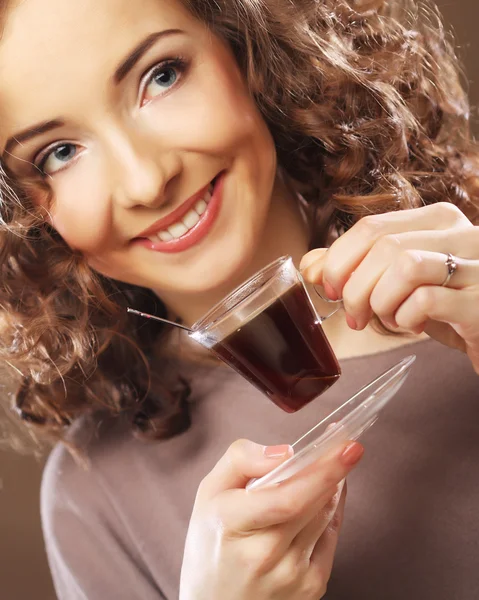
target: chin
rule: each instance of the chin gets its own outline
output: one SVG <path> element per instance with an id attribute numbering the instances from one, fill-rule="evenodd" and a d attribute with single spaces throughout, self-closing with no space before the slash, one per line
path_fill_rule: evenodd
<path id="1" fill-rule="evenodd" d="M 191 293 L 218 293 L 225 295 L 230 291 L 239 285 L 247 278 L 248 268 L 252 261 L 254 254 L 250 249 L 242 253 L 227 254 L 222 257 L 221 253 L 217 254 L 216 258 L 197 270 L 195 279 L 191 289 Z"/>

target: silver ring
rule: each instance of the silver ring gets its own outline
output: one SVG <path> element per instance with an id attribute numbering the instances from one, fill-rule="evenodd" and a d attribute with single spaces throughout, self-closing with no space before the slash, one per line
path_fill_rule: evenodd
<path id="1" fill-rule="evenodd" d="M 441 286 L 446 287 L 449 282 L 451 278 L 456 271 L 458 266 L 456 260 L 453 256 L 452 254 L 448 253 L 447 256 L 445 263 L 446 267 L 447 267 L 448 271 L 447 275 L 444 281 L 441 285 Z"/>

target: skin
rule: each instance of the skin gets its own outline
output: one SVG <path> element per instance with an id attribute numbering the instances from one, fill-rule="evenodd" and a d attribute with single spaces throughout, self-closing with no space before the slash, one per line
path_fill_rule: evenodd
<path id="1" fill-rule="evenodd" d="M 204 479 L 199 489 L 185 547 L 185 557 L 181 577 L 182 582 L 180 600 L 249 600 L 253 598 L 260 600 L 317 600 L 324 595 L 332 566 L 344 505 L 346 491 L 341 482 L 362 457 L 363 448 L 358 444 L 343 445 L 296 475 L 280 484 L 249 493 L 244 487 L 250 477 L 259 477 L 281 462 L 280 452 L 289 452 L 287 447 L 271 447 L 266 450 L 245 440 L 240 440 L 232 445 L 210 474 Z M 212 550 L 208 560 L 198 549 L 206 542 Z"/>
<path id="2" fill-rule="evenodd" d="M 359 222 L 327 250 L 313 251 L 303 258 L 302 267 L 308 280 L 322 283 L 331 298 L 343 298 L 349 327 L 360 330 L 367 326 L 374 311 L 389 328 L 427 334 L 446 345 L 466 353 L 475 370 L 479 375 L 479 227 L 475 226 L 452 204 L 438 203 L 422 208 L 368 217 Z M 446 287 L 442 286 L 448 273 L 445 263 L 448 253 L 452 253 L 458 266 Z"/>
<path id="3" fill-rule="evenodd" d="M 229 49 L 178 3 L 143 0 L 141 12 L 133 3 L 106 0 L 100 4 L 87 0 L 69 5 L 59 0 L 25 0 L 12 3 L 0 46 L 0 72 L 3 84 L 0 90 L 0 146 L 10 170 L 26 181 L 39 174 L 39 165 L 50 150 L 43 179 L 52 191 L 53 201 L 49 204 L 41 187 L 33 185 L 35 201 L 45 208 L 46 217 L 71 247 L 83 251 L 92 266 L 104 275 L 153 289 L 167 305 L 172 318 L 178 317 L 190 325 L 247 277 L 282 254 L 290 254 L 298 265 L 308 246 L 308 233 L 296 203 L 276 176 L 276 153 L 269 133 L 246 88 Z M 222 171 L 226 170 L 222 209 L 213 228 L 198 244 L 176 255 L 156 252 L 130 244 L 132 238 L 168 214 Z M 339 358 L 380 351 L 409 341 L 379 335 L 369 327 L 364 331 L 351 331 L 341 313 L 323 325 Z M 173 28 L 186 33 L 158 40 L 119 85 L 111 79 L 120 62 L 149 34 Z M 166 91 L 154 83 L 142 88 L 142 82 L 156 64 L 180 56 L 189 66 Z M 6 141 L 27 128 L 61 117 L 65 125 L 5 150 Z M 72 157 L 65 161 L 51 154 L 54 144 L 68 144 Z M 319 312 L 326 315 L 331 308 L 318 301 Z M 28 90 L 35 89 L 35 103 L 25 88 L 28 80 Z"/>
<path id="4" fill-rule="evenodd" d="M 281 254 L 291 254 L 309 281 L 322 283 L 330 297 L 343 297 L 346 312 L 327 321 L 325 328 L 338 357 L 372 353 L 411 341 L 378 335 L 368 325 L 373 310 L 389 325 L 417 333 L 424 330 L 442 341 L 467 352 L 479 373 L 479 230 L 448 204 L 363 219 L 329 248 L 307 254 L 307 230 L 297 206 L 277 176 L 276 155 L 272 139 L 245 86 L 230 50 L 180 5 L 170 0 L 116 0 L 65 2 L 58 0 L 21 0 L 10 6 L 0 47 L 0 146 L 10 169 L 25 181 L 38 176 L 39 159 L 54 142 L 74 144 L 72 162 L 58 170 L 58 158 L 45 162 L 45 178 L 54 198 L 50 204 L 39 185 L 34 192 L 34 200 L 45 209 L 45 216 L 71 247 L 83 252 L 94 268 L 105 275 L 153 289 L 186 324 L 194 321 L 243 279 Z M 191 523 L 182 571 L 181 599 L 198 598 L 198 590 L 208 590 L 208 599 L 290 598 L 293 589 L 298 600 L 316 599 L 324 593 L 333 558 L 342 510 L 339 489 L 341 481 L 362 456 L 360 444 L 339 448 L 337 453 L 292 480 L 268 490 L 249 493 L 243 487 L 249 478 L 263 475 L 288 456 L 286 451 L 266 460 L 266 448 L 240 441 L 231 447 L 199 488 Z M 131 239 L 176 208 L 221 172 L 226 172 L 222 207 L 217 221 L 206 238 L 180 254 L 164 254 L 131 244 Z M 126 55 L 151 33 L 174 28 L 184 32 L 156 42 L 119 84 L 111 77 Z M 143 85 L 146 73 L 159 62 L 178 57 L 188 66 L 167 92 L 155 85 Z M 7 139 L 41 122 L 62 118 L 62 126 L 6 150 Z M 448 288 L 441 287 L 447 272 L 444 264 L 446 252 L 457 254 L 459 267 Z M 249 568 L 237 569 L 238 561 Z"/>
<path id="5" fill-rule="evenodd" d="M 290 221 L 293 237 L 303 238 L 303 225 L 295 205 L 276 181 L 276 154 L 270 134 L 245 87 L 230 50 L 179 4 L 154 0 L 143 1 L 140 12 L 134 3 L 106 0 L 100 4 L 91 0 L 67 5 L 59 0 L 19 2 L 10 12 L 0 52 L 2 142 L 26 128 L 50 119 L 63 118 L 66 125 L 13 148 L 5 160 L 19 177 L 28 177 L 37 172 L 30 164 L 42 149 L 59 140 L 77 145 L 69 162 L 49 158 L 46 180 L 55 196 L 52 205 L 47 207 L 40 192 L 37 198 L 48 209 L 50 221 L 70 246 L 83 252 L 96 270 L 108 276 L 154 289 L 176 314 L 191 322 L 270 256 L 287 251 L 289 244 L 278 239 L 277 229 Z M 131 245 L 131 239 L 173 210 L 226 169 L 223 207 L 211 233 L 194 247 L 178 254 L 166 254 Z M 186 32 L 159 40 L 119 85 L 112 81 L 113 72 L 131 50 L 151 33 L 173 28 Z M 156 63 L 179 56 L 189 64 L 184 73 L 177 69 L 177 82 L 165 91 L 153 83 L 141 92 L 141 77 Z M 26 80 L 30 89 L 35 89 L 35 103 L 25 89 Z M 91 15 L 95 12 L 95 29 L 91 30 Z"/>
<path id="6" fill-rule="evenodd" d="M 194 320 L 242 279 L 280 254 L 291 253 L 298 263 L 307 246 L 307 229 L 296 204 L 276 176 L 276 156 L 271 137 L 247 91 L 229 50 L 178 4 L 153 0 L 112 0 L 65 3 L 58 0 L 23 0 L 10 8 L 0 48 L 0 116 L 3 123 L 0 142 L 4 154 L 8 139 L 41 122 L 62 119 L 61 127 L 9 148 L 4 160 L 20 179 L 31 180 L 41 167 L 54 198 L 50 204 L 40 186 L 34 189 L 34 201 L 44 208 L 46 217 L 71 247 L 83 252 L 94 269 L 106 275 L 156 290 L 172 311 L 188 322 Z M 262 476 L 291 455 L 291 448 L 266 448 L 245 440 L 234 443 L 200 485 L 191 519 L 182 570 L 180 600 L 199 600 L 204 592 L 208 600 L 287 599 L 294 592 L 298 600 L 315 600 L 324 594 L 332 565 L 344 506 L 343 480 L 363 455 L 359 443 L 344 444 L 287 483 L 251 493 L 244 489 L 249 478 Z M 224 198 L 218 218 L 208 235 L 190 249 L 175 255 L 156 252 L 130 244 L 131 239 L 166 215 L 225 169 Z M 190 65 L 166 93 L 148 81 L 147 90 L 139 83 L 152 65 L 179 55 Z M 174 28 L 186 33 L 167 37 L 151 49 L 119 85 L 111 77 L 126 55 L 151 33 Z M 69 144 L 71 152 L 49 154 L 54 143 Z M 35 102 L 27 91 L 35 89 Z"/>

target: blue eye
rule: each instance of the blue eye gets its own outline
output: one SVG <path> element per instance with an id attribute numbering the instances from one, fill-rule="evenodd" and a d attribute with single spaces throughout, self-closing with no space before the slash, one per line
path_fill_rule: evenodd
<path id="1" fill-rule="evenodd" d="M 163 94 L 176 84 L 178 82 L 186 67 L 185 63 L 182 59 L 178 58 L 177 59 L 166 61 L 154 67 L 150 72 L 145 80 L 146 82 L 143 95 L 142 104 L 146 103 L 153 98 Z"/>
<path id="2" fill-rule="evenodd" d="M 41 160 L 38 166 L 42 173 L 50 175 L 58 171 L 62 168 L 76 156 L 77 152 L 77 146 L 69 143 L 62 143 L 51 149 Z"/>
<path id="3" fill-rule="evenodd" d="M 170 67 L 166 67 L 156 72 L 152 78 L 152 82 L 160 87 L 165 88 L 169 87 L 174 84 L 177 79 L 177 74 L 174 68 Z"/>

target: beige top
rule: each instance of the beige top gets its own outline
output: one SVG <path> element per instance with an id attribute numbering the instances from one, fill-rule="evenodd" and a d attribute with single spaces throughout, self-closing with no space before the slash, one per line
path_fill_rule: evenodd
<path id="1" fill-rule="evenodd" d="M 48 556 L 60 600 L 138 600 L 176 599 L 185 537 L 198 483 L 235 439 L 245 437 L 264 444 L 292 442 L 313 425 L 323 413 L 348 397 L 362 385 L 413 351 L 418 359 L 409 380 L 387 408 L 376 425 L 363 436 L 367 452 L 359 468 L 350 476 L 347 512 L 327 600 L 471 600 L 479 597 L 479 380 L 466 356 L 431 341 L 423 341 L 376 355 L 342 360 L 343 377 L 325 394 L 293 416 L 282 412 L 234 372 L 225 367 L 200 367 L 190 374 L 195 400 L 192 428 L 186 434 L 162 443 L 145 443 L 134 439 L 121 421 L 92 428 L 85 422 L 78 425 L 74 436 L 85 444 L 92 464 L 88 473 L 78 468 L 61 445 L 52 452 L 45 471 L 42 490 L 42 515 Z"/>

